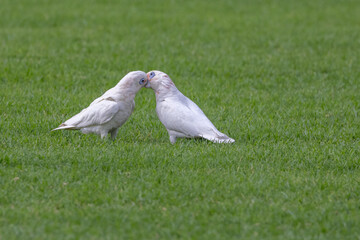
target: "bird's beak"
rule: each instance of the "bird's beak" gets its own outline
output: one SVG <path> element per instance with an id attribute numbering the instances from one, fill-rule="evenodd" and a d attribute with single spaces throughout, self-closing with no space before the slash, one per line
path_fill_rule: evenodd
<path id="1" fill-rule="evenodd" d="M 150 88 L 151 87 L 150 82 L 151 78 L 150 80 L 150 75 L 151 74 L 147 73 L 147 85 L 146 83 L 145 88 Z"/>

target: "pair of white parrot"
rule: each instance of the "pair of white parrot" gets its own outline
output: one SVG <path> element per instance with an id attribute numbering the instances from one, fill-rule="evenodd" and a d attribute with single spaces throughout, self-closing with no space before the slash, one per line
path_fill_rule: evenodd
<path id="1" fill-rule="evenodd" d="M 133 112 L 135 105 L 134 99 L 136 94 L 142 87 L 151 88 L 154 90 L 156 98 L 156 110 L 158 117 L 169 133 L 170 141 L 173 145 L 177 138 L 203 138 L 216 143 L 231 143 L 236 141 L 216 129 L 216 128 L 199 107 L 192 101 L 181 93 L 167 74 L 155 70 L 147 73 L 140 71 L 134 71 L 129 73 L 114 87 L 105 92 L 102 96 L 96 99 L 86 108 L 53 130 L 59 130 L 63 129 L 72 130 L 80 130 L 83 134 L 92 133 L 98 134 L 103 138 L 110 133 L 112 139 L 115 139 L 119 128 L 124 124 Z"/>

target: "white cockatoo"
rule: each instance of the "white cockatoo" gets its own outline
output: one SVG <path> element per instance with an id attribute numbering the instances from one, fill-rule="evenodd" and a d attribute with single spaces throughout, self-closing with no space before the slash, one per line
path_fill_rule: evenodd
<path id="1" fill-rule="evenodd" d="M 168 75 L 160 71 L 155 70 L 147 73 L 148 80 L 146 88 L 151 88 L 154 90 L 156 98 L 156 110 L 158 117 L 169 133 L 170 141 L 173 145 L 175 143 L 177 138 L 204 138 L 216 143 L 231 143 L 236 141 L 216 129 L 216 128 L 199 107 L 192 101 L 181 93 L 176 87 Z"/>
<path id="2" fill-rule="evenodd" d="M 69 130 L 80 130 L 83 134 L 93 133 L 100 135 L 102 139 L 109 133 L 111 134 L 111 138 L 114 140 L 120 127 L 124 124 L 133 112 L 135 105 L 134 99 L 137 92 L 147 84 L 147 76 L 145 72 L 141 71 L 133 71 L 124 76 L 116 86 L 108 90 L 100 97 L 96 99 L 86 108 L 74 116 L 63 123 L 57 128 L 52 130 L 60 130 L 64 129 Z"/>

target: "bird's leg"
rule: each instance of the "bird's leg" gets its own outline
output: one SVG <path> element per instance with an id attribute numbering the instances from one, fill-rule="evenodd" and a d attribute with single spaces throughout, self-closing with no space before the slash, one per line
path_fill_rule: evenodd
<path id="1" fill-rule="evenodd" d="M 169 138 L 170 136 L 170 140 L 171 144 L 175 144 L 177 137 L 174 135 L 170 135 Z"/>
<path id="2" fill-rule="evenodd" d="M 118 131 L 119 128 L 114 128 L 116 129 L 112 129 L 110 132 L 112 141 L 113 140 L 114 141 L 117 135 Z"/>
<path id="3" fill-rule="evenodd" d="M 102 132 L 101 135 L 101 139 L 104 139 L 107 135 L 109 133 L 105 132 Z"/>

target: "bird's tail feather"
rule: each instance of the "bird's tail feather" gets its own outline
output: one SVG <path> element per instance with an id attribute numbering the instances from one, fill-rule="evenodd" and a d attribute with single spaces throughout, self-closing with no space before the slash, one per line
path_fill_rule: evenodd
<path id="1" fill-rule="evenodd" d="M 206 139 L 215 143 L 231 143 L 235 142 L 235 140 L 231 138 L 224 134 L 220 133 L 221 134 L 216 134 L 215 136 L 213 135 L 209 136 L 211 135 L 203 135 L 202 137 Z"/>
<path id="2" fill-rule="evenodd" d="M 74 126 L 61 124 L 59 127 L 52 130 L 50 131 L 63 130 L 74 130 L 79 129 Z"/>

